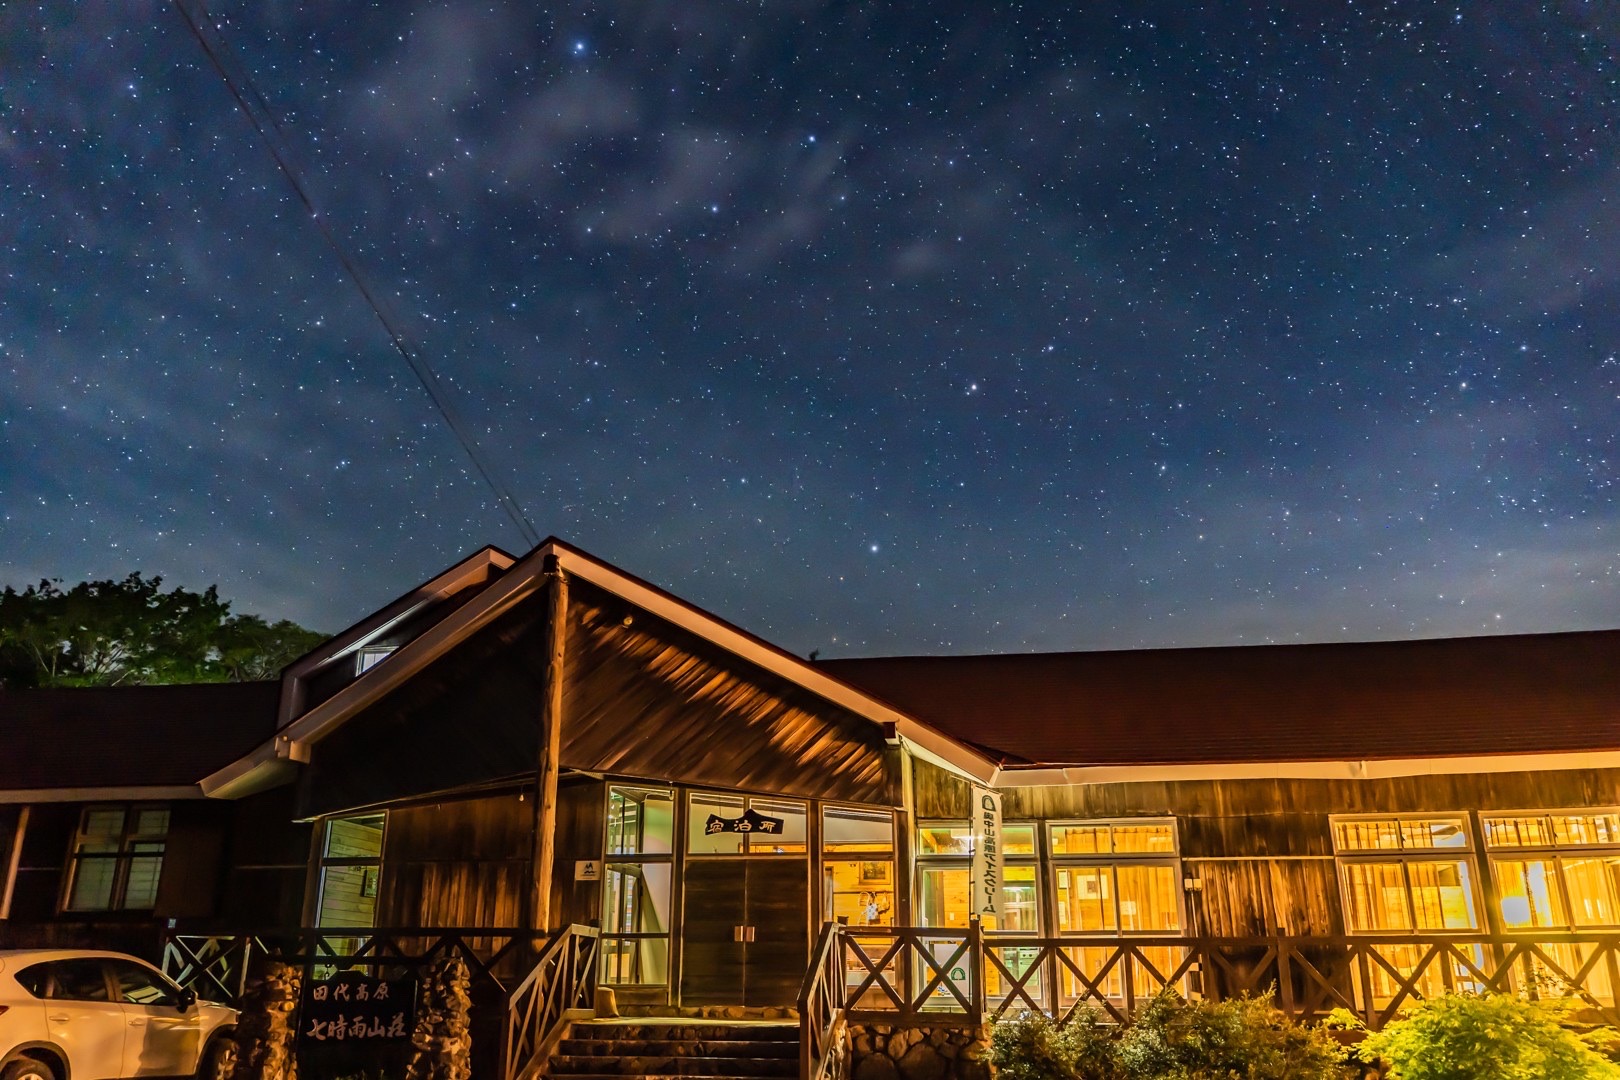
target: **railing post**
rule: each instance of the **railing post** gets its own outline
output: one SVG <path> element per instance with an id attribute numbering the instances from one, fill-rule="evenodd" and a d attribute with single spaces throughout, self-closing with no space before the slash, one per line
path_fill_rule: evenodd
<path id="1" fill-rule="evenodd" d="M 1279 935 L 1275 940 L 1278 991 L 1280 1007 L 1285 1014 L 1295 1019 L 1303 1019 L 1296 1015 L 1296 1002 L 1293 990 L 1292 967 L 1290 959 L 1291 944 L 1287 938 Z"/>
<path id="2" fill-rule="evenodd" d="M 1050 943 L 1042 947 L 1037 960 L 1043 967 L 1041 974 L 1043 980 L 1042 997 L 1046 1012 L 1055 1021 L 1060 1019 L 1059 981 L 1061 977 L 1062 966 L 1058 958 L 1058 950 L 1062 947 L 1055 943 Z"/>
<path id="3" fill-rule="evenodd" d="M 977 915 L 970 920 L 967 939 L 967 961 L 966 970 L 971 974 L 969 1022 L 975 1025 L 981 1023 L 985 1012 L 987 997 L 988 964 L 983 943 L 982 924 Z"/>

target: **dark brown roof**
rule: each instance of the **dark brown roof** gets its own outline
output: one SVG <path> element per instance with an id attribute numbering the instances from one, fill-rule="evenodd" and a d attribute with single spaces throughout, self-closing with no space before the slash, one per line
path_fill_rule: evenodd
<path id="1" fill-rule="evenodd" d="M 1341 760 L 1620 749 L 1620 630 L 1575 633 L 1361 643 L 954 657 L 906 657 L 823 661 L 822 669 L 961 740 L 984 747 L 1008 764 L 1092 765 Z"/>
<path id="2" fill-rule="evenodd" d="M 10 691 L 0 692 L 0 789 L 172 786 L 191 784 L 254 749 L 273 733 L 280 683 L 272 681 L 251 683 Z"/>

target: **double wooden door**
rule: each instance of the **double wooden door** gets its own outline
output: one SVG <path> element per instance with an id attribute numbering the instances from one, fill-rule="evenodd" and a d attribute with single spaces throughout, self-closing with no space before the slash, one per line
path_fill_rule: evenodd
<path id="1" fill-rule="evenodd" d="M 808 961 L 810 927 L 808 864 L 805 858 L 781 856 L 687 860 L 684 873 L 680 997 L 682 1005 L 735 1004 L 750 1006 L 793 1005 Z"/>

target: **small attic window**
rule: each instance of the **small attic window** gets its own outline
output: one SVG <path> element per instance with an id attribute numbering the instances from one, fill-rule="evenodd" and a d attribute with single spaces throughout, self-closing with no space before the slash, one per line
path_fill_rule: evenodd
<path id="1" fill-rule="evenodd" d="M 384 660 L 396 650 L 397 646 L 366 646 L 358 650 L 356 654 L 356 675 L 362 674 Z"/>

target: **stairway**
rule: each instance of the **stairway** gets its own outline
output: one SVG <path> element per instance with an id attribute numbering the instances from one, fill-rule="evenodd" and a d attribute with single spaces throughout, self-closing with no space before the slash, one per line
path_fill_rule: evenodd
<path id="1" fill-rule="evenodd" d="M 732 1080 L 789 1079 L 799 1076 L 800 1029 L 796 1023 L 719 1023 L 680 1019 L 664 1021 L 650 1020 L 575 1023 L 544 1069 L 544 1075 L 561 1080 L 623 1080 L 630 1078 L 702 1077 Z"/>

